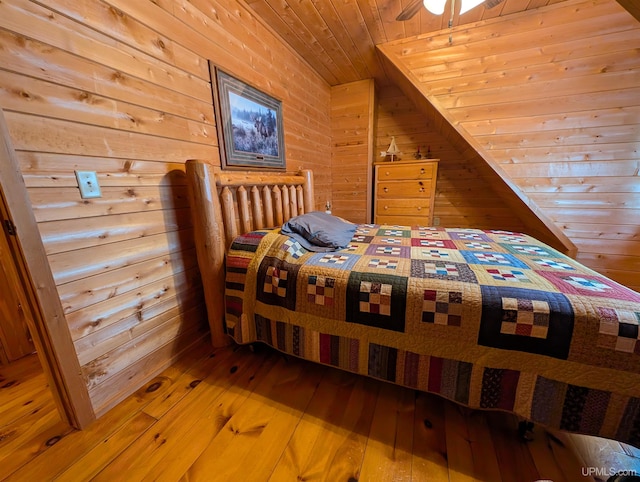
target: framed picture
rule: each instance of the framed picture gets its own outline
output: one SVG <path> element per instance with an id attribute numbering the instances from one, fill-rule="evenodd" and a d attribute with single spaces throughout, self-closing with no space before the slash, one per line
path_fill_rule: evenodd
<path id="1" fill-rule="evenodd" d="M 285 169 L 284 143 L 281 102 L 221 70 L 210 63 L 210 68 L 218 131 L 222 164 L 222 168 L 258 168 Z"/>

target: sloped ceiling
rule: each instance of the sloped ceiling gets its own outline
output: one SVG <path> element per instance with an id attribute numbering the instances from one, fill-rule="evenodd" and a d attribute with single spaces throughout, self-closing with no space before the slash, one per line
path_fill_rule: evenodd
<path id="1" fill-rule="evenodd" d="M 451 2 L 455 2 L 452 28 L 494 18 L 499 18 L 553 4 L 560 3 L 565 0 L 505 0 L 490 10 L 481 5 L 459 16 L 459 0 L 448 0 L 443 15 L 433 15 L 424 8 L 419 8 L 417 14 L 407 21 L 397 21 L 396 17 L 406 8 L 422 0 L 332 0 L 310 1 L 288 0 L 245 0 L 249 7 L 289 44 L 332 86 L 367 79 L 374 78 L 377 86 L 387 85 L 389 78 L 374 46 L 395 40 L 447 29 L 450 20 Z"/>
<path id="2" fill-rule="evenodd" d="M 452 29 L 447 26 L 448 15 L 434 16 L 423 9 L 409 22 L 395 22 L 395 18 L 412 0 L 367 0 L 341 1 L 247 0 L 249 6 L 295 49 L 331 86 L 372 77 L 378 86 L 394 83 L 430 116 L 441 116 L 444 133 L 470 160 L 479 156 L 515 194 L 514 200 L 539 219 L 571 251 L 572 244 L 578 247 L 578 260 L 635 289 L 640 289 L 640 137 L 640 9 L 636 0 L 506 0 L 492 10 L 480 6 L 461 16 L 455 13 Z"/>
<path id="3" fill-rule="evenodd" d="M 332 86 L 366 79 L 375 78 L 376 85 L 383 86 L 390 81 L 384 65 L 376 52 L 375 46 L 400 39 L 437 32 L 449 28 L 451 2 L 455 2 L 451 28 L 471 27 L 478 22 L 496 18 L 508 18 L 514 14 L 564 2 L 565 0 L 504 0 L 492 9 L 481 5 L 462 15 L 458 15 L 460 0 L 447 0 L 444 15 L 433 15 L 424 8 L 419 8 L 417 14 L 407 21 L 397 21 L 396 17 L 406 8 L 422 0 L 316 0 L 310 1 L 288 0 L 245 0 L 249 7 L 299 54 Z M 616 0 L 620 4 L 640 21 L 640 3 L 636 0 Z"/>

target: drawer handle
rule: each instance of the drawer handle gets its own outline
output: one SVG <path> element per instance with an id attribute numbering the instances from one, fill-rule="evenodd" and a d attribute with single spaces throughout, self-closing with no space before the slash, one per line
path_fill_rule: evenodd
<path id="1" fill-rule="evenodd" d="M 418 206 L 417 209 L 419 211 L 421 211 L 422 207 L 421 209 L 421 206 Z"/>
<path id="2" fill-rule="evenodd" d="M 389 176 L 390 172 L 389 174 L 389 171 L 385 171 L 385 175 L 388 176 Z"/>
<path id="3" fill-rule="evenodd" d="M 384 187 L 383 190 L 385 193 L 388 192 L 388 188 L 386 187 Z"/>
<path id="4" fill-rule="evenodd" d="M 384 208 L 384 210 L 388 210 L 388 206 L 385 205 Z"/>
<path id="5" fill-rule="evenodd" d="M 423 168 L 421 168 L 420 173 L 420 174 L 424 174 L 425 173 L 425 169 Z"/>
<path id="6" fill-rule="evenodd" d="M 425 188 L 423 187 L 422 186 L 419 190 L 419 192 L 425 192 Z"/>

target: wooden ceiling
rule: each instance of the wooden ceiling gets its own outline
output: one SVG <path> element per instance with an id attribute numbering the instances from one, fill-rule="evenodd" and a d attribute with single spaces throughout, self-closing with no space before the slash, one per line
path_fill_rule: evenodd
<path id="1" fill-rule="evenodd" d="M 402 22 L 395 19 L 404 9 L 419 0 L 245 0 L 249 7 L 289 44 L 332 86 L 373 77 L 379 85 L 386 85 L 389 80 L 374 46 L 394 40 L 447 29 L 450 17 L 450 2 L 456 0 L 448 0 L 444 14 L 439 16 L 432 14 L 422 7 L 412 19 Z M 459 1 L 455 2 L 453 22 L 454 27 L 537 8 L 556 3 L 564 0 L 506 0 L 490 10 L 481 5 L 459 17 Z"/>

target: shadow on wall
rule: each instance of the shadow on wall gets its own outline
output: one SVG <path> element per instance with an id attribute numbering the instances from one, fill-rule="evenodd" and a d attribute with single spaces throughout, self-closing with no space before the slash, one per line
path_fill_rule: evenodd
<path id="1" fill-rule="evenodd" d="M 170 331 L 174 336 L 168 343 L 173 344 L 173 354 L 179 354 L 208 333 L 207 316 L 200 273 L 198 268 L 191 213 L 187 191 L 187 182 L 184 170 L 175 169 L 166 174 L 161 183 L 161 196 L 165 220 L 167 243 L 169 251 L 164 263 L 170 264 L 171 277 L 166 280 L 165 289 L 173 291 L 173 296 L 167 298 L 171 306 L 163 315 L 171 325 Z"/>

